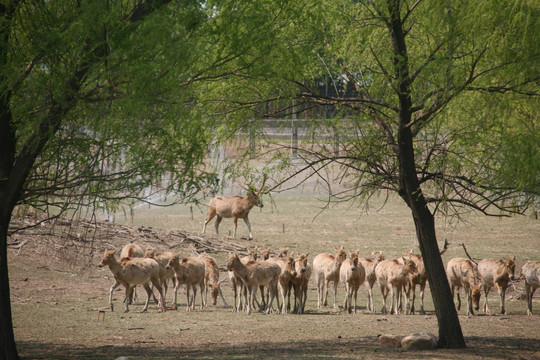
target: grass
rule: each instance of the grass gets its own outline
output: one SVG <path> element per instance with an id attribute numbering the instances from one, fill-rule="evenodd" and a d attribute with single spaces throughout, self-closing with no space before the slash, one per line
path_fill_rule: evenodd
<path id="1" fill-rule="evenodd" d="M 35 237 L 20 250 L 9 249 L 9 260 L 14 324 L 19 353 L 26 359 L 64 359 L 68 358 L 113 359 L 119 356 L 128 356 L 134 359 L 268 359 L 272 358 L 310 359 L 323 358 L 346 359 L 429 359 L 509 359 L 513 358 L 534 359 L 540 355 L 540 316 L 525 316 L 526 302 L 511 297 L 518 294 L 512 290 L 507 296 L 507 315 L 459 317 L 469 348 L 462 350 L 441 350 L 421 352 L 408 352 L 378 346 L 377 334 L 405 335 L 414 332 L 427 331 L 438 334 L 438 327 L 430 294 L 426 291 L 425 305 L 428 315 L 384 315 L 365 312 L 366 294 L 363 287 L 359 294 L 359 314 L 353 315 L 329 308 L 318 310 L 316 306 L 316 292 L 313 279 L 309 291 L 306 315 L 266 315 L 255 313 L 249 316 L 233 313 L 221 305 L 186 313 L 184 289 L 179 294 L 181 306 L 178 311 L 159 313 L 153 303 L 146 314 L 137 313 L 142 307 L 144 297 L 131 307 L 132 313 L 121 313 L 122 290 L 114 293 L 117 312 L 105 312 L 105 321 L 97 319 L 97 309 L 107 305 L 108 291 L 113 281 L 110 272 L 96 268 L 103 250 L 113 244 L 118 250 L 128 241 L 141 238 L 117 233 L 111 235 L 106 242 L 92 242 L 91 267 L 86 260 L 79 265 L 68 255 L 77 253 L 71 242 L 58 244 L 44 236 Z M 409 210 L 397 199 L 392 199 L 381 209 L 382 199 L 372 199 L 368 209 L 339 203 L 321 212 L 322 203 L 316 200 L 323 195 L 306 185 L 303 189 L 274 195 L 274 206 L 268 200 L 261 212 L 256 208 L 249 213 L 255 240 L 229 239 L 245 246 L 278 248 L 287 247 L 294 252 L 309 252 L 311 260 L 319 252 L 332 252 L 334 248 L 343 245 L 348 250 L 360 250 L 360 255 L 369 256 L 375 251 L 383 251 L 387 257 L 394 257 L 414 248 L 415 233 Z M 446 237 L 452 244 L 443 258 L 445 264 L 451 257 L 466 256 L 458 243 L 465 243 L 470 254 L 476 258 L 516 256 L 519 267 L 527 259 L 540 259 L 540 221 L 528 217 L 492 218 L 470 215 L 465 222 L 450 226 L 443 218 L 437 218 L 437 229 L 440 245 Z M 206 209 L 176 206 L 167 208 L 140 208 L 130 219 L 117 219 L 117 222 L 135 226 L 147 226 L 168 231 L 182 230 L 195 234 L 200 234 Z M 167 244 L 179 245 L 173 249 L 187 257 L 192 249 L 172 238 L 165 244 L 149 238 L 145 244 L 164 251 Z M 223 236 L 232 230 L 232 220 L 223 220 L 220 230 Z M 224 282 L 223 290 L 228 301 L 232 303 L 232 292 L 229 283 Z M 227 253 L 219 252 L 212 254 L 223 268 Z M 492 311 L 498 307 L 497 295 L 493 291 L 489 299 Z M 247 236 L 246 226 L 240 221 L 238 227 L 238 236 Z M 375 290 L 375 305 L 378 310 L 382 304 L 380 292 Z M 208 238 L 215 237 L 212 221 L 208 229 Z M 343 288 L 340 284 L 337 302 L 343 302 Z M 540 314 L 540 304 L 535 301 L 534 307 Z"/>

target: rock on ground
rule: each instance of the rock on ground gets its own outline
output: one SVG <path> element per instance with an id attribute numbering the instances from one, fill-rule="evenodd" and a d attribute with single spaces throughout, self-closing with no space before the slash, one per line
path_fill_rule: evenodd
<path id="1" fill-rule="evenodd" d="M 427 332 L 418 333 L 406 336 L 401 340 L 401 347 L 406 350 L 428 350 L 437 348 L 437 339 L 435 335 Z"/>

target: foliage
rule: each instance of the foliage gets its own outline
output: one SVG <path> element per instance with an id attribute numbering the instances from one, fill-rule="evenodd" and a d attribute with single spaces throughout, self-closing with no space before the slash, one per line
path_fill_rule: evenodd
<path id="1" fill-rule="evenodd" d="M 431 210 L 458 215 L 469 208 L 491 215 L 525 211 L 538 194 L 538 122 L 533 110 L 538 102 L 537 82 L 540 77 L 538 65 L 539 44 L 535 40 L 540 8 L 531 1 L 469 3 L 395 1 L 405 22 L 406 54 L 396 55 L 388 27 L 391 20 L 388 3 L 381 1 L 343 1 L 280 7 L 279 16 L 257 17 L 257 26 L 264 27 L 265 32 L 258 32 L 250 52 L 260 54 L 261 61 L 216 86 L 208 83 L 210 101 L 204 96 L 201 101 L 206 107 L 219 102 L 218 111 L 231 116 L 220 127 L 229 137 L 232 130 L 252 128 L 257 119 L 278 116 L 292 117 L 296 112 L 306 120 L 331 117 L 324 121 L 313 122 L 313 142 L 303 141 L 301 156 L 312 165 L 292 171 L 310 171 L 315 175 L 331 161 L 344 168 L 337 176 L 350 185 L 349 191 L 333 195 L 342 200 L 364 198 L 381 189 L 400 191 L 396 150 L 402 106 L 400 102 L 401 85 L 405 84 L 410 88 L 411 120 L 409 126 L 413 133 L 417 175 Z M 240 22 L 245 26 L 259 9 L 246 7 L 241 11 L 246 20 Z M 408 63 L 407 73 L 396 73 L 395 66 L 401 62 Z M 289 149 L 283 149 L 281 155 L 289 157 Z M 253 30 L 243 35 L 250 36 L 257 28 L 254 24 Z M 297 98 L 295 104 L 288 99 L 291 95 Z"/>
<path id="2" fill-rule="evenodd" d="M 88 2 L 56 1 L 51 2 L 21 3 L 13 20 L 9 48 L 9 61 L 3 71 L 5 89 L 11 90 L 10 110 L 19 154 L 35 134 L 35 130 L 56 104 L 66 107 L 66 114 L 58 129 L 51 128 L 50 139 L 37 159 L 19 201 L 53 213 L 86 205 L 92 207 L 116 206 L 121 201 L 129 203 L 146 198 L 151 192 L 175 193 L 181 201 L 196 201 L 205 187 L 216 181 L 215 175 L 202 167 L 210 137 L 205 119 L 191 111 L 192 89 L 185 84 L 192 74 L 200 72 L 198 62 L 201 56 L 196 45 L 207 17 L 198 2 L 175 3 L 149 15 L 144 22 L 130 22 L 138 3 L 130 1 L 114 2 L 104 1 Z M 65 86 L 84 63 L 90 64 L 77 94 L 72 94 Z M 73 104 L 65 103 L 70 95 L 77 99 Z"/>

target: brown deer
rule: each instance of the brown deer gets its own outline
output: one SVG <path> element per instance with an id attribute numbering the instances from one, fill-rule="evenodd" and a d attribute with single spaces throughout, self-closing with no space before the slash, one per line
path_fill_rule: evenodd
<path id="1" fill-rule="evenodd" d="M 389 292 L 390 292 L 392 299 L 390 314 L 398 314 L 400 310 L 398 304 L 400 303 L 403 291 L 404 288 L 409 279 L 409 274 L 417 274 L 417 269 L 414 261 L 402 257 L 400 260 L 394 259 L 383 260 L 379 262 L 375 269 L 376 277 L 380 287 L 383 298 L 383 306 L 381 312 L 386 315 L 387 311 L 386 302 Z M 409 300 L 406 296 L 406 306 L 409 307 Z"/>
<path id="2" fill-rule="evenodd" d="M 264 285 L 268 286 L 270 294 L 270 299 L 266 311 L 267 315 L 271 310 L 273 300 L 277 292 L 278 278 L 281 272 L 281 267 L 276 263 L 265 261 L 250 261 L 245 265 L 238 257 L 236 253 L 230 253 L 226 267 L 228 271 L 233 271 L 241 280 L 248 289 L 249 297 L 247 303 L 247 307 L 246 314 L 250 315 L 254 297 L 259 286 Z"/>
<path id="3" fill-rule="evenodd" d="M 112 300 L 114 290 L 122 283 L 125 287 L 125 295 L 127 299 L 133 287 L 137 285 L 143 285 L 147 293 L 147 299 L 142 312 L 146 312 L 148 308 L 149 302 L 152 292 L 149 283 L 151 282 L 158 291 L 160 296 L 159 301 L 159 307 L 165 312 L 165 300 L 159 276 L 159 265 L 154 259 L 148 258 L 125 258 L 119 263 L 115 258 L 116 251 L 112 250 L 106 250 L 101 262 L 98 266 L 101 267 L 108 266 L 114 277 L 115 281 L 109 292 L 109 304 L 111 311 L 115 311 Z M 125 313 L 129 312 L 128 301 L 125 301 Z"/>
<path id="4" fill-rule="evenodd" d="M 218 196 L 211 199 L 208 212 L 204 222 L 203 230 L 203 234 L 205 233 L 207 224 L 215 217 L 217 216 L 215 224 L 216 234 L 219 234 L 219 226 L 223 218 L 233 218 L 234 224 L 234 237 L 236 237 L 237 223 L 239 218 L 243 219 L 249 231 L 249 240 L 253 239 L 251 227 L 248 217 L 250 211 L 255 205 L 261 208 L 264 206 L 262 202 L 261 195 L 266 179 L 265 175 L 261 188 L 257 190 L 250 186 L 246 195 L 244 196 Z"/>
<path id="5" fill-rule="evenodd" d="M 478 267 L 472 260 L 463 258 L 453 258 L 447 263 L 446 271 L 453 298 L 456 292 L 458 301 L 457 310 L 459 311 L 461 307 L 461 300 L 459 294 L 459 289 L 463 287 L 467 298 L 467 316 L 474 315 L 473 306 L 478 311 L 480 301 L 482 282 Z"/>
<path id="6" fill-rule="evenodd" d="M 515 264 L 515 257 L 512 259 L 503 259 L 499 260 L 493 259 L 483 259 L 478 264 L 478 270 L 482 279 L 485 296 L 484 311 L 485 314 L 491 314 L 488 305 L 488 296 L 490 289 L 494 287 L 498 290 L 500 302 L 500 310 L 501 314 L 505 314 L 505 293 L 510 284 L 514 280 Z"/>
<path id="7" fill-rule="evenodd" d="M 534 293 L 539 286 L 540 288 L 540 261 L 527 261 L 522 267 L 521 271 L 521 275 L 525 280 L 525 288 L 527 299 L 527 315 L 532 315 L 532 302 Z"/>
<path id="8" fill-rule="evenodd" d="M 327 305 L 328 287 L 330 282 L 334 282 L 334 302 L 333 306 L 335 309 L 339 308 L 336 303 L 337 289 L 339 281 L 340 269 L 341 265 L 347 256 L 342 246 L 340 249 L 335 248 L 336 256 L 328 253 L 321 253 L 314 257 L 313 264 L 313 272 L 315 273 L 317 286 L 318 300 L 318 308 L 321 308 Z"/>

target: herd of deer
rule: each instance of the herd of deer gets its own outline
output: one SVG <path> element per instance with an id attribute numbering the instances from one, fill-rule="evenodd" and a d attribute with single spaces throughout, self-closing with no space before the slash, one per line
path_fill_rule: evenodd
<path id="1" fill-rule="evenodd" d="M 272 312 L 274 299 L 277 303 L 277 311 L 284 314 L 291 310 L 295 313 L 304 314 L 309 280 L 313 273 L 317 289 L 317 305 L 319 309 L 327 305 L 328 290 L 331 282 L 334 287 L 333 307 L 337 309 L 337 287 L 340 282 L 344 284 L 346 293 L 343 308 L 350 313 L 357 310 L 357 292 L 364 283 L 368 292 L 366 310 L 374 313 L 373 290 L 376 281 L 379 285 L 383 299 L 382 314 L 388 313 L 387 296 L 391 296 L 390 314 L 404 313 L 415 314 L 415 287 L 420 286 L 420 313 L 424 314 L 424 294 L 427 278 L 421 255 L 411 252 L 396 259 L 386 259 L 380 252 L 373 258 L 361 258 L 356 250 L 347 254 L 342 247 L 335 250 L 335 254 L 323 253 L 316 255 L 310 265 L 308 259 L 310 253 L 289 256 L 286 249 L 281 250 L 272 258 L 269 250 L 250 249 L 247 256 L 240 257 L 235 253 L 229 253 L 226 265 L 234 296 L 233 311 L 250 313 L 255 305 L 267 313 Z M 225 307 L 229 307 L 221 291 L 218 266 L 215 259 L 206 254 L 198 254 L 191 257 L 181 258 L 177 253 L 167 252 L 155 254 L 153 250 L 144 251 L 137 244 L 128 244 L 122 249 L 119 262 L 115 258 L 115 251 L 106 250 L 99 267 L 109 266 L 115 280 L 109 295 L 109 307 L 114 311 L 112 299 L 114 290 L 120 285 L 125 285 L 125 312 L 129 311 L 128 305 L 132 299 L 134 287 L 141 284 L 147 292 L 147 299 L 142 312 L 146 311 L 153 293 L 150 285 L 157 289 L 159 300 L 155 299 L 161 310 L 166 311 L 165 301 L 168 279 L 172 280 L 174 289 L 172 310 L 177 308 L 177 290 L 182 285 L 186 285 L 187 311 L 194 310 L 197 290 L 201 293 L 201 310 L 207 306 L 207 292 L 210 287 L 213 305 L 220 295 Z M 482 288 L 485 295 L 484 312 L 489 315 L 488 294 L 493 287 L 499 291 L 501 314 L 505 313 L 505 292 L 515 278 L 515 259 L 498 260 L 484 259 L 477 264 L 470 259 L 454 258 L 448 262 L 446 270 L 452 294 L 457 293 L 457 310 L 461 308 L 460 288 L 464 289 L 467 300 L 467 315 L 474 315 L 473 306 L 478 310 Z M 540 284 L 540 261 L 528 261 L 522 266 L 521 274 L 524 279 L 527 298 L 527 314 L 532 315 L 532 296 Z M 291 305 L 291 296 L 294 292 L 294 303 Z M 260 301 L 256 294 L 261 289 Z"/>
<path id="2" fill-rule="evenodd" d="M 357 251 L 350 252 L 349 258 L 343 248 L 336 249 L 336 255 L 324 253 L 315 256 L 311 267 L 308 262 L 309 254 L 300 254 L 295 258 L 287 255 L 285 250 L 280 251 L 276 257 L 271 257 L 268 249 L 261 251 L 260 258 L 256 249 L 250 250 L 248 256 L 239 258 L 237 254 L 231 253 L 226 264 L 234 295 L 233 311 L 251 313 L 254 303 L 269 314 L 275 297 L 280 313 L 287 313 L 291 307 L 290 296 L 294 289 L 293 312 L 304 313 L 309 279 L 314 272 L 317 289 L 317 307 L 327 306 L 328 289 L 330 282 L 334 287 L 333 308 L 337 308 L 337 288 L 340 281 L 345 285 L 346 293 L 344 309 L 356 313 L 358 288 L 365 283 L 368 293 L 366 310 L 374 312 L 373 287 L 377 280 L 383 299 L 382 313 L 387 314 L 387 296 L 391 295 L 390 314 L 403 312 L 402 303 L 405 298 L 405 313 L 415 314 L 415 287 L 420 286 L 420 313 L 425 314 L 423 301 L 427 277 L 421 255 L 409 253 L 397 259 L 387 259 L 380 253 L 373 259 L 359 257 Z M 129 311 L 128 307 L 135 286 L 142 284 L 148 295 L 143 311 L 147 310 L 152 293 L 150 282 L 159 292 L 159 307 L 165 311 L 165 298 L 167 290 L 167 281 L 171 279 L 174 286 L 173 309 L 177 309 L 177 290 L 180 285 L 186 284 L 187 310 L 193 310 L 198 287 L 201 294 L 201 308 L 206 307 L 208 286 L 212 288 L 211 295 L 214 306 L 219 294 L 228 308 L 220 288 L 219 271 L 215 259 L 205 254 L 180 259 L 178 254 L 167 252 L 156 254 L 151 250 L 145 252 L 136 244 L 127 244 L 120 254 L 120 262 L 116 261 L 114 251 L 107 250 L 99 267 L 108 265 L 116 281 L 110 290 L 109 303 L 113 311 L 112 295 L 115 289 L 121 284 L 125 286 L 125 312 Z M 467 300 L 467 315 L 473 315 L 473 305 L 478 311 L 482 288 L 485 295 L 484 312 L 489 315 L 488 294 L 492 288 L 497 288 L 500 299 L 500 312 L 505 313 L 504 303 L 506 290 L 514 279 L 515 269 L 515 259 L 498 260 L 484 259 L 477 264 L 472 259 L 454 258 L 447 263 L 446 271 L 453 297 L 457 290 L 457 310 L 462 306 L 458 290 L 463 287 Z M 249 231 L 249 239 L 253 238 L 248 213 L 255 206 L 263 207 L 261 196 L 266 176 L 260 189 L 248 188 L 246 196 L 217 196 L 210 201 L 208 213 L 204 221 L 203 234 L 207 225 L 216 216 L 215 229 L 217 234 L 222 218 L 233 218 L 235 238 L 238 218 L 244 219 Z M 527 314 L 532 314 L 532 300 L 534 292 L 540 285 L 540 261 L 529 261 L 522 266 L 521 274 L 524 279 L 527 299 Z M 262 296 L 260 304 L 256 296 L 259 288 Z M 449 246 L 445 243 L 442 255 Z M 278 290 L 281 295 L 281 306 L 279 302 Z"/>

